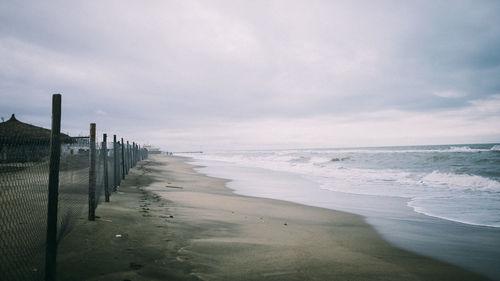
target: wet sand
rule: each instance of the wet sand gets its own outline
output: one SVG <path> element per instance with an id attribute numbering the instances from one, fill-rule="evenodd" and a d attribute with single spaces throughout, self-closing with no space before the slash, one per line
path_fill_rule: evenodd
<path id="1" fill-rule="evenodd" d="M 242 196 L 235 194 L 225 186 L 226 180 L 208 177 L 194 171 L 192 165 L 184 163 L 182 158 L 156 156 L 140 163 L 125 180 L 117 193 L 112 193 L 111 203 L 102 203 L 95 212 L 100 218 L 94 222 L 86 222 L 84 213 L 79 224 L 60 244 L 58 259 L 58 280 L 313 280 L 486 280 L 480 276 L 460 268 L 399 249 L 390 245 L 359 216 L 347 213 L 300 205 L 283 201 Z"/>

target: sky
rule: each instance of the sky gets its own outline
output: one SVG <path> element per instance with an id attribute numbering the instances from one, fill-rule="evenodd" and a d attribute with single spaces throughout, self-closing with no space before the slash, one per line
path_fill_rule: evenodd
<path id="1" fill-rule="evenodd" d="M 337 147 L 500 142 L 500 1 L 229 1 L 19 1 L 1 0 L 0 5 L 0 113 L 7 121 L 13 112 L 20 121 L 50 128 L 51 95 L 61 92 L 63 101 L 62 130 L 72 135 L 88 135 L 89 123 L 95 122 L 99 133 L 114 134 L 139 143 L 155 145 L 169 151 Z"/>

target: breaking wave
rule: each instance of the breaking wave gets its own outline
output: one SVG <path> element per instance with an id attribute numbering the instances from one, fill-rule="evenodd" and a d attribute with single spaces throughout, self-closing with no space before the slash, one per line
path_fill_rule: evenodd
<path id="1" fill-rule="evenodd" d="M 500 174 L 498 170 L 500 144 L 460 145 L 412 147 L 373 148 L 363 149 L 326 149 L 228 152 L 206 153 L 195 157 L 200 160 L 220 161 L 243 167 L 253 167 L 276 171 L 293 173 L 318 183 L 321 189 L 345 193 L 408 198 L 408 205 L 417 212 L 428 215 L 466 223 L 500 227 Z"/>

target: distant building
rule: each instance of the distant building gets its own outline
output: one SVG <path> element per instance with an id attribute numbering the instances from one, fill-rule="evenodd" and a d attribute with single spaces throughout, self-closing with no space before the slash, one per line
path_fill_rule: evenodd
<path id="1" fill-rule="evenodd" d="M 161 152 L 160 148 L 154 147 L 150 145 L 144 145 L 144 147 L 143 148 L 147 150 L 148 154 L 161 154 Z"/>
<path id="2" fill-rule="evenodd" d="M 31 162 L 39 161 L 45 157 L 48 157 L 50 150 L 50 142 L 51 130 L 24 123 L 16 119 L 14 113 L 9 120 L 0 123 L 0 163 Z M 61 143 L 67 145 L 73 142 L 73 139 L 69 136 L 65 134 L 61 134 Z"/>
<path id="3" fill-rule="evenodd" d="M 90 148 L 90 140 L 89 136 L 79 136 L 77 137 L 72 137 L 73 141 L 66 152 L 64 153 L 63 151 L 63 154 L 68 154 L 66 153 L 73 154 L 84 154 L 89 152 Z"/>

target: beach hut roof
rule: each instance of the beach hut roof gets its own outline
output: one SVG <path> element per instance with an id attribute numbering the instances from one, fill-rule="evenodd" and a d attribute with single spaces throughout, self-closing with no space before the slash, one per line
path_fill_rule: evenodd
<path id="1" fill-rule="evenodd" d="M 22 122 L 16 119 L 13 113 L 9 120 L 0 123 L 0 143 L 14 144 L 33 143 L 50 143 L 51 130 L 25 123 Z M 73 142 L 71 137 L 65 134 L 61 134 L 61 142 L 68 143 Z"/>

